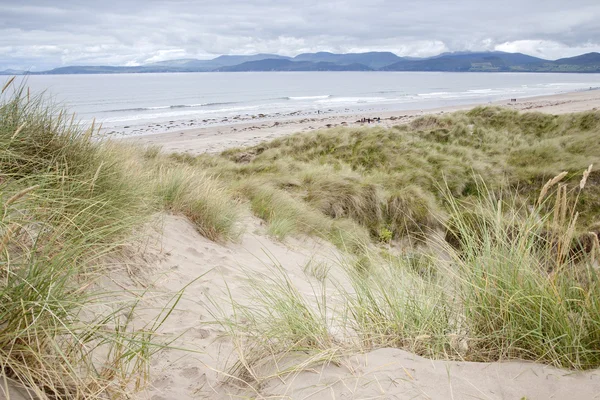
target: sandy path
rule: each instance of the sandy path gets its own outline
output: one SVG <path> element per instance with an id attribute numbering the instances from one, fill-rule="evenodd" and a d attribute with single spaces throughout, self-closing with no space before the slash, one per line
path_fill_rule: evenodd
<path id="1" fill-rule="evenodd" d="M 481 104 L 472 104 L 468 105 L 448 107 L 426 110 L 415 110 L 392 112 L 385 112 L 367 115 L 363 114 L 330 115 L 319 118 L 313 117 L 292 118 L 225 125 L 199 128 L 133 137 L 125 140 L 144 145 L 158 145 L 166 152 L 182 152 L 195 155 L 207 152 L 212 153 L 235 147 L 250 146 L 268 140 L 298 132 L 303 132 L 337 126 L 381 126 L 388 127 L 407 122 L 419 116 L 430 114 L 439 114 L 461 110 L 467 110 Z M 538 111 L 555 114 L 584 111 L 600 107 L 600 90 L 585 91 L 524 99 L 513 103 L 509 100 L 496 102 L 491 104 L 519 110 Z M 380 117 L 382 122 L 369 124 L 356 122 L 367 117 Z"/>

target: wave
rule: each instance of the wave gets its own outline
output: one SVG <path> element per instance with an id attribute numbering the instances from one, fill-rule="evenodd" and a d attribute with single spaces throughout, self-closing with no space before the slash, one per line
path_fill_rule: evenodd
<path id="1" fill-rule="evenodd" d="M 317 103 L 326 104 L 349 104 L 372 103 L 379 103 L 384 102 L 397 101 L 398 99 L 389 98 L 383 97 L 338 97 L 330 96 L 329 98 L 323 99 L 318 100 Z"/>
<path id="2" fill-rule="evenodd" d="M 417 94 L 417 96 L 424 97 L 431 97 L 444 96 L 451 95 L 455 94 L 455 93 L 444 91 L 440 92 L 423 93 Z"/>
<path id="3" fill-rule="evenodd" d="M 214 102 L 210 103 L 205 103 L 197 105 L 193 105 L 192 107 L 205 107 L 216 106 L 227 105 L 240 104 L 240 102 Z"/>
<path id="4" fill-rule="evenodd" d="M 467 91 L 467 93 L 480 94 L 486 94 L 490 93 L 499 92 L 499 90 L 495 89 L 488 88 L 486 89 L 472 89 Z M 501 90 L 500 91 L 501 93 Z"/>
<path id="5" fill-rule="evenodd" d="M 329 98 L 334 97 L 331 95 L 318 95 L 314 96 L 295 96 L 285 97 L 281 99 L 294 100 L 320 100 Z"/>
<path id="6" fill-rule="evenodd" d="M 211 103 L 189 104 L 181 104 L 161 106 L 143 107 L 127 108 L 113 109 L 101 111 L 104 112 L 137 112 L 150 111 L 161 110 L 176 109 L 187 108 L 210 107 L 216 106 L 237 104 L 240 102 L 215 102 Z"/>

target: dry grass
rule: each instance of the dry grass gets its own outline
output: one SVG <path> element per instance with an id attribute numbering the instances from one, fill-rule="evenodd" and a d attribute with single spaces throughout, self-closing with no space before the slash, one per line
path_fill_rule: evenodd
<path id="1" fill-rule="evenodd" d="M 355 262 L 349 261 L 333 267 L 345 271 L 345 277 L 335 281 L 322 266 L 307 266 L 307 272 L 319 277 L 312 293 L 299 294 L 289 276 L 278 267 L 268 277 L 249 276 L 252 302 L 242 303 L 232 300 L 235 311 L 232 317 L 220 319 L 235 342 L 239 358 L 232 370 L 233 375 L 256 387 L 273 377 L 298 372 L 311 367 L 314 362 L 335 362 L 340 355 L 386 347 L 398 347 L 430 358 L 473 361 L 529 360 L 575 370 L 594 369 L 600 367 L 600 282 L 597 269 L 598 253 L 581 250 L 561 253 L 561 245 L 571 245 L 571 234 L 580 188 L 567 194 L 565 220 L 560 209 L 556 220 L 554 207 L 563 207 L 563 188 L 546 188 L 546 202 L 556 204 L 548 209 L 541 206 L 534 209 L 523 208 L 513 195 L 498 197 L 479 182 L 480 198 L 457 202 L 449 191 L 445 192 L 460 243 L 459 250 L 440 240 L 436 252 L 429 248 L 398 255 L 381 255 L 373 251 L 363 253 L 368 259 L 369 269 L 357 269 Z M 479 210 L 475 220 L 468 211 Z M 336 288 L 334 292 L 325 292 L 328 287 Z"/>
<path id="2" fill-rule="evenodd" d="M 0 369 L 5 377 L 27 389 L 36 399 L 128 398 L 131 392 L 142 387 L 148 377 L 150 357 L 165 344 L 154 335 L 181 294 L 176 294 L 158 317 L 145 326 L 132 327 L 132 321 L 139 307 L 140 296 L 127 297 L 123 292 L 109 293 L 93 284 L 116 270 L 107 268 L 108 255 L 114 260 L 131 239 L 132 232 L 146 222 L 157 212 L 166 208 L 187 215 L 204 235 L 213 239 L 228 239 L 236 237 L 236 203 L 222 186 L 205 175 L 188 173 L 153 149 L 142 150 L 126 145 L 94 140 L 96 127 L 81 128 L 72 117 L 50 105 L 42 97 L 32 98 L 23 88 L 13 88 L 9 82 L 4 89 L 0 101 L 0 299 Z"/>
<path id="3" fill-rule="evenodd" d="M 236 376 L 259 383 L 270 376 L 267 363 L 276 360 L 281 374 L 319 362 L 335 360 L 343 351 L 388 346 L 401 347 L 430 357 L 484 361 L 521 358 L 577 370 L 600 367 L 600 287 L 597 274 L 600 174 L 587 166 L 600 162 L 599 112 L 554 116 L 484 107 L 443 117 L 428 116 L 392 129 L 339 129 L 294 135 L 247 149 L 234 149 L 217 156 L 162 155 L 159 148 L 142 149 L 91 140 L 95 129 L 82 130 L 67 116 L 18 90 L 0 103 L 0 294 L 4 300 L 0 308 L 0 367 L 8 376 L 34 391 L 39 398 L 116 398 L 143 384 L 151 354 L 158 348 L 152 333 L 163 319 L 141 331 L 129 325 L 138 303 L 108 299 L 91 289 L 91 278 L 105 273 L 101 260 L 127 241 L 133 229 L 162 209 L 185 215 L 208 238 L 219 241 L 236 240 L 241 232 L 240 217 L 248 210 L 268 223 L 268 234 L 283 240 L 289 235 L 313 235 L 330 241 L 350 255 L 338 268 L 345 273 L 342 281 L 332 281 L 329 267 L 309 265 L 305 271 L 319 282 L 312 295 L 301 294 L 281 268 L 266 277 L 250 276 L 252 302 L 250 307 L 231 299 L 236 313 L 220 320 L 233 339 L 240 356 Z M 326 294 L 326 287 L 336 287 L 335 305 Z"/>
<path id="4" fill-rule="evenodd" d="M 593 112 L 559 116 L 531 113 L 520 114 L 514 111 L 497 108 L 481 107 L 470 111 L 441 116 L 427 116 L 392 129 L 370 128 L 339 128 L 285 137 L 247 149 L 226 150 L 220 157 L 208 156 L 187 159 L 186 163 L 202 168 L 236 188 L 237 182 L 251 182 L 257 192 L 262 185 L 300 202 L 332 219 L 350 219 L 367 230 L 373 240 L 391 235 L 391 240 L 419 240 L 442 228 L 448 211 L 439 187 L 444 181 L 453 196 L 460 199 L 478 195 L 476 177 L 483 176 L 492 191 L 502 188 L 517 191 L 524 202 L 534 203 L 532 198 L 546 181 L 564 170 L 577 171 L 600 161 L 600 149 L 595 135 L 600 125 L 598 114 Z M 600 187 L 596 184 L 598 172 L 592 171 L 589 176 L 591 184 L 580 200 L 580 213 L 576 232 L 585 232 L 596 223 L 600 210 Z M 306 232 L 302 227 L 294 227 L 289 220 L 273 219 L 279 232 Z M 577 186 L 579 177 L 572 173 L 563 178 L 570 188 Z M 242 197 L 246 197 L 250 191 L 241 191 Z"/>
<path id="5" fill-rule="evenodd" d="M 344 281 L 332 281 L 329 268 L 308 265 L 305 271 L 323 286 L 336 287 L 336 293 L 326 297 L 344 300 L 344 311 L 330 303 L 318 287 L 313 294 L 289 294 L 293 284 L 285 274 L 271 276 L 268 284 L 254 278 L 255 298 L 250 308 L 237 303 L 236 316 L 225 319 L 241 359 L 236 372 L 258 384 L 274 375 L 267 365 L 283 365 L 275 374 L 295 372 L 307 367 L 301 360 L 332 360 L 341 353 L 389 346 L 398 347 L 433 358 L 479 361 L 525 359 L 571 369 L 592 369 L 600 366 L 600 308 L 598 220 L 600 213 L 600 175 L 589 165 L 600 161 L 596 136 L 600 128 L 600 112 L 555 116 L 483 107 L 442 117 L 426 117 L 393 129 L 339 129 L 295 135 L 250 148 L 229 150 L 218 156 L 204 156 L 187 161 L 231 182 L 233 190 L 251 202 L 253 212 L 271 224 L 276 237 L 297 233 L 315 234 L 333 241 L 334 235 L 320 235 L 328 223 L 350 223 L 367 233 L 346 261 L 334 268 L 345 271 Z M 304 337 L 318 336 L 318 340 L 303 342 L 297 335 Z M 313 323 L 315 314 L 320 320 L 318 330 Z M 312 316 L 304 321 L 298 315 Z"/>

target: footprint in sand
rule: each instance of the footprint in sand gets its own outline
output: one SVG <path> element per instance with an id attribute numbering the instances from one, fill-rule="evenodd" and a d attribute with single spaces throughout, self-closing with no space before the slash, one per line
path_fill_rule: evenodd
<path id="1" fill-rule="evenodd" d="M 211 331 L 207 329 L 199 328 L 191 328 L 189 331 L 191 335 L 195 338 L 200 339 L 205 339 L 211 336 Z"/>
<path id="2" fill-rule="evenodd" d="M 222 265 L 217 265 L 219 266 L 214 267 L 213 271 L 219 274 L 219 275 L 226 276 L 230 275 L 232 273 L 232 269 Z"/>
<path id="3" fill-rule="evenodd" d="M 187 367 L 189 368 L 185 368 L 178 374 L 182 377 L 189 379 L 196 378 L 200 376 L 200 369 L 197 367 Z"/>
<path id="4" fill-rule="evenodd" d="M 192 247 L 188 247 L 186 250 L 187 253 L 196 256 L 202 256 L 202 252 L 201 254 L 199 251 Z"/>
<path id="5" fill-rule="evenodd" d="M 160 389 L 167 389 L 173 384 L 173 380 L 170 376 L 166 375 L 163 375 L 163 376 L 159 378 L 153 382 L 153 386 Z"/>

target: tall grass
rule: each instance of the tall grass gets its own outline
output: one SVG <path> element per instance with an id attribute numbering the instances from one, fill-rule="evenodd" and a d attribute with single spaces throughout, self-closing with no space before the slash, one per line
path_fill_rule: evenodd
<path id="1" fill-rule="evenodd" d="M 144 185 L 126 175 L 127 161 L 123 150 L 91 142 L 90 137 L 94 128 L 84 131 L 38 98 L 32 98 L 22 89 L 18 89 L 11 95 L 5 94 L 0 105 L 0 210 L 1 253 L 0 261 L 0 364 L 4 373 L 40 398 L 90 398 L 109 393 L 113 396 L 122 395 L 145 369 L 147 359 L 152 350 L 151 332 L 132 330 L 128 319 L 119 315 L 135 308 L 135 304 L 124 300 L 101 312 L 92 312 L 92 305 L 108 300 L 88 290 L 93 274 L 101 271 L 101 258 L 117 247 L 124 236 L 149 216 L 151 209 L 143 202 L 147 197 Z"/>
<path id="2" fill-rule="evenodd" d="M 585 178 L 574 193 L 568 194 L 565 185 L 559 185 L 554 198 L 544 199 L 544 192 L 540 197 L 540 204 L 532 211 L 505 209 L 507 201 L 489 195 L 484 201 L 485 223 L 462 220 L 459 227 L 461 250 L 453 255 L 456 267 L 454 276 L 459 285 L 466 329 L 470 339 L 470 355 L 477 360 L 521 358 L 552 364 L 556 366 L 577 369 L 597 368 L 600 363 L 599 331 L 600 325 L 600 287 L 597 272 L 597 256 L 594 249 L 598 246 L 595 234 L 591 251 L 580 246 L 573 236 L 577 215 L 575 208 L 579 195 L 585 186 Z M 461 216 L 468 205 L 452 202 L 455 213 Z M 554 205 L 548 210 L 542 208 L 544 200 Z M 550 180 L 544 191 L 554 183 Z"/>
<path id="3" fill-rule="evenodd" d="M 168 209 L 188 216 L 203 234 L 212 239 L 233 237 L 236 221 L 236 203 L 213 181 L 201 174 L 189 174 L 172 166 L 168 159 L 151 150 L 144 151 L 130 146 L 96 139 L 97 126 L 83 127 L 71 116 L 53 106 L 42 96 L 32 97 L 26 89 L 12 86 L 10 81 L 2 91 L 0 102 L 0 299 L 0 370 L 5 378 L 24 388 L 30 395 L 41 399 L 120 398 L 143 386 L 148 376 L 150 356 L 164 345 L 154 335 L 180 296 L 176 294 L 157 318 L 142 326 L 133 326 L 140 296 L 129 297 L 124 293 L 106 292 L 99 283 L 114 270 L 114 259 L 122 256 L 118 251 L 130 243 L 132 232 L 162 210 Z"/>
<path id="4" fill-rule="evenodd" d="M 266 186 L 308 206 L 333 219 L 350 219 L 368 230 L 372 239 L 388 241 L 421 240 L 442 228 L 448 206 L 438 188 L 440 182 L 445 182 L 452 195 L 459 199 L 478 195 L 475 176 L 484 176 L 491 191 L 509 187 L 524 200 L 534 197 L 541 186 L 550 178 L 565 170 L 575 171 L 600 162 L 600 146 L 596 138 L 600 122 L 600 113 L 594 112 L 557 116 L 535 113 L 523 113 L 495 107 L 479 107 L 467 112 L 422 117 L 406 125 L 400 125 L 391 129 L 375 128 L 339 128 L 288 136 L 249 148 L 229 150 L 217 157 L 204 156 L 192 161 L 232 184 L 251 181 L 254 187 Z M 597 223 L 600 210 L 600 187 L 597 183 L 598 171 L 593 171 L 591 179 L 593 183 L 581 196 L 576 231 L 585 232 Z M 293 231 L 293 224 L 276 219 L 275 223 L 281 231 Z M 570 185 L 577 185 L 575 174 L 565 177 Z"/>
<path id="5" fill-rule="evenodd" d="M 239 205 L 235 202 L 227 189 L 217 181 L 196 168 L 159 166 L 156 173 L 156 192 L 163 207 L 173 212 L 185 215 L 195 226 L 202 235 L 212 240 L 237 240 L 242 232 L 242 227 L 240 223 L 241 214 Z"/>
<path id="6" fill-rule="evenodd" d="M 332 321 L 327 304 L 327 299 L 323 287 L 313 286 L 313 292 L 321 301 L 316 303 L 304 297 L 278 264 L 270 269 L 268 275 L 256 276 L 255 272 L 247 271 L 249 285 L 247 294 L 248 298 L 239 303 L 231 293 L 232 317 L 224 317 L 225 313 L 215 315 L 217 322 L 233 340 L 234 347 L 239 355 L 238 360 L 234 363 L 230 376 L 232 381 L 241 379 L 248 384 L 253 385 L 271 377 L 290 372 L 295 370 L 298 362 L 304 365 L 311 365 L 328 361 L 335 357 L 340 348 L 331 332 Z M 313 354 L 307 360 L 297 354 Z M 277 371 L 273 372 L 273 360 L 277 366 Z"/>
<path id="7" fill-rule="evenodd" d="M 297 362 L 294 367 L 265 369 L 274 360 L 288 360 L 304 352 L 313 359 L 322 359 L 332 352 L 364 351 L 381 347 L 399 347 L 427 357 L 473 361 L 528 360 L 576 370 L 599 368 L 600 364 L 600 283 L 598 275 L 599 247 L 597 234 L 591 235 L 591 246 L 583 245 L 573 234 L 578 213 L 576 209 L 591 171 L 590 167 L 577 187 L 569 191 L 560 181 L 566 174 L 548 181 L 535 204 L 524 205 L 513 192 L 491 192 L 482 181 L 477 183 L 479 196 L 463 200 L 456 199 L 446 187 L 444 195 L 449 206 L 449 230 L 453 230 L 456 241 L 453 246 L 438 237 L 438 243 L 427 248 L 414 248 L 404 254 L 382 256 L 373 250 L 362 255 L 369 259 L 369 268 L 358 268 L 352 260 L 339 265 L 346 273 L 345 278 L 320 277 L 322 285 L 335 285 L 337 293 L 326 296 L 322 292 L 300 295 L 294 288 L 286 274 L 272 275 L 267 286 L 262 279 L 253 278 L 254 296 L 251 306 L 236 305 L 231 331 L 250 329 L 239 349 L 245 372 L 261 365 L 262 376 L 253 372 L 253 379 L 268 379 L 276 370 L 280 373 L 296 372 L 307 366 Z M 340 312 L 339 298 L 345 306 Z M 339 299 L 332 307 L 333 298 Z"/>

